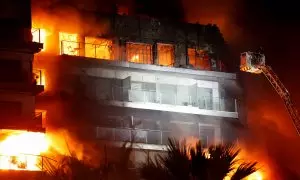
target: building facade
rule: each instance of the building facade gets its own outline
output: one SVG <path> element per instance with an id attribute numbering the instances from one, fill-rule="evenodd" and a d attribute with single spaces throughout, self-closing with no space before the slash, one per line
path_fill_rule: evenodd
<path id="1" fill-rule="evenodd" d="M 43 47 L 41 43 L 36 42 L 32 42 L 31 25 L 31 14 L 30 1 L 24 1 L 24 4 L 17 1 L 1 1 L 0 6 L 0 19 L 2 26 L 0 36 L 0 56 L 1 54 L 0 63 L 0 129 L 16 129 L 21 130 L 44 131 L 42 125 L 42 113 L 35 110 L 35 95 L 36 95 L 43 91 L 43 86 L 34 83 L 32 74 L 34 54 L 39 52 Z"/>
<path id="2" fill-rule="evenodd" d="M 222 61 L 224 44 L 224 40 L 217 26 L 173 22 L 146 17 L 119 15 L 97 15 L 97 24 L 105 26 L 96 33 L 91 33 L 84 27 L 78 32 L 57 25 L 49 30 L 46 25 L 36 25 L 32 31 L 34 41 L 44 44 L 44 49 L 34 58 L 34 71 L 40 73 L 36 81 L 46 89 L 36 100 L 37 108 L 45 110 L 47 114 L 47 126 L 64 127 L 74 131 L 79 136 L 97 141 L 112 140 L 118 142 L 134 140 L 136 149 L 159 151 L 164 150 L 168 137 L 201 139 L 204 146 L 233 140 L 235 135 L 230 126 L 231 122 L 238 121 L 239 89 L 236 74 L 224 72 Z"/>

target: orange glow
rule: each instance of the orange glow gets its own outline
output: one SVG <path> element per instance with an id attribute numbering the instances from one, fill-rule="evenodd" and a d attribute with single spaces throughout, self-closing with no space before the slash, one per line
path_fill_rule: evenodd
<path id="1" fill-rule="evenodd" d="M 72 34 L 63 32 L 59 32 L 59 40 L 60 54 L 64 54 L 68 55 L 79 56 L 79 44 L 78 40 L 79 40 L 78 34 Z"/>
<path id="2" fill-rule="evenodd" d="M 41 43 L 43 44 L 43 48 L 42 51 L 45 51 L 46 49 L 46 38 L 47 34 L 45 29 L 40 29 L 34 28 L 31 30 L 33 38 L 32 41 L 34 42 Z"/>
<path id="3" fill-rule="evenodd" d="M 90 37 L 85 37 L 85 56 L 88 57 L 100 59 L 112 60 L 112 41 L 107 39 Z"/>
<path id="4" fill-rule="evenodd" d="M 1 134 L 3 138 L 0 142 L 0 169 L 26 170 L 40 171 L 39 164 L 41 159 L 39 155 L 47 151 L 49 147 L 49 143 L 44 133 L 32 132 L 23 131 L 17 130 L 1 130 Z"/>
<path id="5" fill-rule="evenodd" d="M 39 69 L 34 69 L 33 71 L 35 81 L 36 79 L 36 83 L 37 85 L 41 85 L 45 86 L 46 85 L 45 74 L 44 70 Z"/>
<path id="6" fill-rule="evenodd" d="M 193 48 L 188 48 L 188 52 L 189 64 L 193 65 L 194 68 L 196 68 L 204 70 L 210 70 L 210 66 L 209 58 L 205 52 L 206 51 L 201 50 L 197 50 Z"/>
<path id="7" fill-rule="evenodd" d="M 158 59 L 159 65 L 168 66 L 173 66 L 174 62 L 174 47 L 173 45 L 165 44 L 159 44 L 157 45 L 158 53 Z"/>
<path id="8" fill-rule="evenodd" d="M 133 62 L 138 63 L 139 61 L 139 55 L 133 55 L 130 60 L 130 62 Z"/>
<path id="9" fill-rule="evenodd" d="M 245 162 L 244 160 L 249 160 L 253 159 L 242 147 L 239 143 L 237 147 L 237 148 L 241 147 L 241 150 L 237 158 L 236 157 L 237 162 L 234 165 L 233 170 L 223 179 L 226 180 L 230 180 L 232 175 L 233 175 L 238 167 L 241 163 L 241 162 Z M 266 174 L 265 169 L 266 168 L 264 165 L 264 169 L 260 169 L 245 178 L 245 180 L 261 180 L 268 179 L 267 176 L 267 172 Z M 191 136 L 184 139 L 187 147 L 195 147 L 199 139 Z M 206 155 L 208 159 L 209 157 L 208 149 L 204 149 L 205 155 Z M 260 161 L 258 166 L 262 165 Z M 181 142 L 183 140 L 182 138 Z M 255 159 L 254 161 L 256 161 Z M 249 161 L 245 161 L 247 162 Z"/>
<path id="10" fill-rule="evenodd" d="M 126 46 L 127 54 L 127 58 L 129 62 L 139 63 L 146 64 L 151 64 L 152 60 L 152 47 L 150 44 L 136 43 L 127 43 Z"/>

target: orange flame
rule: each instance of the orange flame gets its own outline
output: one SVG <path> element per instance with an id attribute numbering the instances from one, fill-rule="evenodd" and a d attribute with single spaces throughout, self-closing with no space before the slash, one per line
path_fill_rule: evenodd
<path id="1" fill-rule="evenodd" d="M 239 143 L 237 148 L 240 148 L 241 150 L 239 155 L 236 159 L 237 161 L 235 165 L 234 164 L 234 169 L 223 179 L 226 180 L 230 180 L 231 178 L 231 177 L 237 169 L 240 164 L 240 160 L 245 160 L 243 159 L 250 160 L 253 158 L 244 150 L 243 149 L 242 147 Z M 269 179 L 265 176 L 267 176 L 267 172 L 266 174 L 265 169 L 258 169 L 258 170 L 247 177 L 246 176 L 245 180 L 260 180 Z M 185 139 L 184 139 L 187 146 L 190 147 L 195 147 L 199 139 L 195 137 L 189 137 Z M 207 153 L 207 157 L 209 157 L 209 155 L 207 151 L 207 149 L 206 149 L 203 151 Z"/>
<path id="2" fill-rule="evenodd" d="M 5 135 L 5 137 L 0 143 L 0 169 L 26 170 L 38 171 L 40 170 L 39 165 L 40 159 L 41 159 L 40 155 L 48 150 L 49 146 L 49 142 L 48 142 L 44 133 L 32 132 L 23 131 L 19 130 L 1 130 L 1 134 Z"/>
<path id="3" fill-rule="evenodd" d="M 34 28 L 31 30 L 33 38 L 32 41 L 34 42 L 41 43 L 43 44 L 43 48 L 42 51 L 45 51 L 46 49 L 46 39 L 47 33 L 45 29 L 40 29 Z"/>
<path id="4" fill-rule="evenodd" d="M 72 34 L 63 32 L 59 32 L 59 37 L 60 47 L 61 53 L 59 54 L 63 54 L 70 55 L 79 56 L 79 49 L 78 34 Z"/>

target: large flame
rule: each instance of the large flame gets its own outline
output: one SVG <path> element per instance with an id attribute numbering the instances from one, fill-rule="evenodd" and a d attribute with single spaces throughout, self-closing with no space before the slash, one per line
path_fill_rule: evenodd
<path id="1" fill-rule="evenodd" d="M 40 155 L 48 150 L 49 146 L 49 142 L 46 138 L 45 133 L 34 132 L 30 132 L 18 130 L 1 130 L 1 133 L 4 138 L 0 142 L 0 169 L 24 170 L 28 170 L 39 171 L 40 169 L 39 162 L 40 164 L 41 157 Z"/>
<path id="2" fill-rule="evenodd" d="M 45 29 L 42 29 L 34 28 L 31 30 L 32 34 L 32 41 L 34 42 L 41 43 L 43 44 L 43 48 L 42 51 L 45 51 L 46 49 L 46 41 L 47 33 Z"/>
<path id="3" fill-rule="evenodd" d="M 59 37 L 60 47 L 61 53 L 59 54 L 63 54 L 70 55 L 79 56 L 79 49 L 78 34 L 72 34 L 63 32 L 59 32 Z"/>

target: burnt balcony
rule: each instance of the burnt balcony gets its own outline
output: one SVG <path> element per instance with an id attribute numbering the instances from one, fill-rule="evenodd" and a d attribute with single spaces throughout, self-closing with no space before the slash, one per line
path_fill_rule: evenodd
<path id="1" fill-rule="evenodd" d="M 170 131 L 155 130 L 145 129 L 124 128 L 113 128 L 101 127 L 97 127 L 96 132 L 96 137 L 101 140 L 108 140 L 117 141 L 121 142 L 132 141 L 136 143 L 150 144 L 161 145 L 165 145 L 168 143 L 168 139 L 170 136 Z"/>
<path id="2" fill-rule="evenodd" d="M 1 42 L 0 43 L 0 49 L 9 49 L 14 51 L 15 50 L 26 52 L 36 53 L 40 52 L 44 45 L 40 42 L 35 42 L 32 40 L 33 36 L 31 32 L 31 29 L 25 28 L 13 27 L 9 27 L 11 28 L 1 28 L 0 33 Z"/>
<path id="3" fill-rule="evenodd" d="M 32 82 L 27 82 L 29 81 L 25 78 L 27 75 L 27 73 L 22 73 L 16 74 L 18 73 L 9 71 L 9 75 L 8 72 L 6 77 L 4 72 L 1 77 L 0 80 L 0 91 L 9 92 L 32 93 L 30 94 L 36 95 L 44 91 L 45 79 L 43 71 L 38 69 L 34 69 L 33 72 L 32 78 Z"/>
<path id="4" fill-rule="evenodd" d="M 0 128 L 1 129 L 8 129 L 21 130 L 25 130 L 35 132 L 45 132 L 45 128 L 42 127 L 42 124 L 43 116 L 42 112 L 35 112 L 32 117 L 13 114 L 4 114 L 0 115 L 0 119 L 2 119 L 6 121 L 2 121 Z"/>

